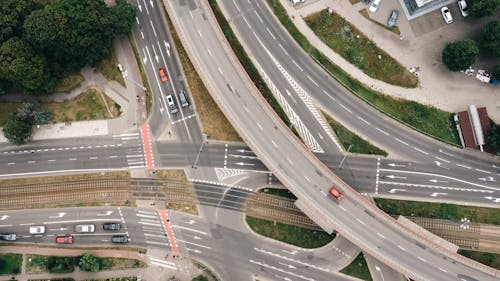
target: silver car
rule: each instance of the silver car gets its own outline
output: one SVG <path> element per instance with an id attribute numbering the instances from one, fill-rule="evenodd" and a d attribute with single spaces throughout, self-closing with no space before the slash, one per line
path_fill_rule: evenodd
<path id="1" fill-rule="evenodd" d="M 396 26 L 397 20 L 398 20 L 399 12 L 396 10 L 392 10 L 391 14 L 388 20 L 388 23 L 387 23 L 389 27 L 393 27 Z"/>
<path id="2" fill-rule="evenodd" d="M 82 233 L 93 233 L 95 230 L 95 225 L 93 224 L 83 224 L 81 225 L 76 225 L 75 228 L 75 232 Z"/>

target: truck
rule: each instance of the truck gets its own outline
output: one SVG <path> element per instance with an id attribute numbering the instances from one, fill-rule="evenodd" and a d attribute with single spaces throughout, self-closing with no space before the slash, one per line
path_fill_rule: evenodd
<path id="1" fill-rule="evenodd" d="M 341 201 L 344 197 L 344 195 L 334 187 L 332 186 L 329 191 L 329 193 L 339 201 Z"/>

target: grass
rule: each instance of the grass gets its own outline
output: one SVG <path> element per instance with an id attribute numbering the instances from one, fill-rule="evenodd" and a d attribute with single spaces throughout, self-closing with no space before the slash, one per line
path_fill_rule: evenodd
<path id="1" fill-rule="evenodd" d="M 367 281 L 371 281 L 372 279 L 365 259 L 363 253 L 360 253 L 349 265 L 340 271 L 340 272 L 345 274 L 351 276 Z"/>
<path id="2" fill-rule="evenodd" d="M 389 154 L 386 151 L 382 150 L 368 142 L 346 128 L 341 124 L 336 121 L 330 116 L 324 112 L 322 112 L 325 118 L 337 136 L 340 141 L 342 145 L 346 150 L 350 147 L 349 152 L 362 154 L 366 154 L 381 155 L 385 157 Z"/>
<path id="3" fill-rule="evenodd" d="M 368 13 L 367 9 L 363 9 L 359 11 L 360 14 L 372 22 L 383 28 L 388 30 L 398 35 L 402 34 L 401 33 L 398 26 L 396 26 L 390 27 L 375 20 L 370 17 Z"/>
<path id="4" fill-rule="evenodd" d="M 465 256 L 483 264 L 496 269 L 500 271 L 500 255 L 496 253 L 489 253 L 477 251 L 467 250 L 460 250 L 457 252 L 461 255 Z"/>
<path id="5" fill-rule="evenodd" d="M 54 115 L 52 122 L 67 122 L 89 120 L 105 119 L 119 117 L 120 111 L 113 100 L 112 100 L 99 90 L 93 89 L 89 89 L 75 99 L 62 103 L 47 103 L 41 104 L 41 107 L 52 112 Z"/>
<path id="6" fill-rule="evenodd" d="M 19 254 L 7 253 L 5 254 L 0 254 L 0 275 L 5 274 L 18 274 L 21 272 L 22 260 L 22 254 Z"/>
<path id="7" fill-rule="evenodd" d="M 0 126 L 3 126 L 11 117 L 13 113 L 15 113 L 21 104 L 22 103 L 0 103 Z"/>
<path id="8" fill-rule="evenodd" d="M 321 66 L 334 78 L 350 91 L 378 110 L 391 117 L 394 118 L 412 128 L 430 136 L 453 145 L 460 146 L 460 143 L 456 129 L 452 120 L 453 116 L 452 114 L 438 109 L 411 101 L 393 98 L 368 88 L 359 81 L 353 78 L 312 46 L 305 36 L 297 29 L 278 0 L 266 0 L 282 24 L 301 47 Z"/>
<path id="9" fill-rule="evenodd" d="M 261 191 L 261 192 L 272 195 L 274 195 L 289 199 L 296 200 L 297 198 L 294 194 L 289 191 L 290 190 L 284 189 L 270 188 L 266 188 Z"/>
<path id="10" fill-rule="evenodd" d="M 204 132 L 212 139 L 230 141 L 242 141 L 239 135 L 231 125 L 211 96 L 200 77 L 199 77 L 186 52 L 169 18 L 168 23 L 176 46 L 178 55 L 182 65 L 191 94 L 193 98 L 197 113 L 201 121 Z"/>
<path id="11" fill-rule="evenodd" d="M 281 223 L 275 223 L 271 221 L 255 218 L 250 216 L 246 216 L 246 222 L 253 231 L 267 237 L 303 248 L 317 248 L 325 245 L 332 241 L 335 236 L 334 234 L 329 234 L 323 231 L 314 230 Z"/>
<path id="12" fill-rule="evenodd" d="M 146 104 L 146 108 L 147 116 L 149 116 L 151 112 L 152 103 L 152 99 L 151 90 L 148 81 L 141 59 L 141 57 L 138 52 L 135 43 L 133 36 L 129 36 L 129 40 L 131 44 L 132 48 L 134 52 L 137 64 L 139 67 L 141 75 L 142 82 L 144 87 L 146 88 L 145 92 Z"/>
<path id="13" fill-rule="evenodd" d="M 232 49 L 243 67 L 245 68 L 246 72 L 256 87 L 276 113 L 289 128 L 293 131 L 296 136 L 300 138 L 298 133 L 293 126 L 285 112 L 272 93 L 265 82 L 260 75 L 257 69 L 235 35 L 217 4 L 215 0 L 210 0 L 208 1 L 217 20 L 219 25 L 222 30 Z"/>
<path id="14" fill-rule="evenodd" d="M 352 64 L 360 69 L 370 77 L 395 85 L 410 88 L 415 88 L 418 84 L 418 79 L 403 66 L 387 53 L 379 48 L 364 34 L 338 14 L 334 12 L 331 15 L 323 10 L 322 11 L 312 14 L 305 18 L 305 21 L 315 34 L 328 46 Z"/>
<path id="15" fill-rule="evenodd" d="M 26 267 L 26 271 L 28 274 L 32 274 L 47 273 L 48 271 L 47 265 L 48 257 L 48 256 L 29 254 L 27 257 Z"/>
<path id="16" fill-rule="evenodd" d="M 100 258 L 101 266 L 101 270 L 119 270 L 128 269 L 139 268 L 143 268 L 147 266 L 144 262 L 135 259 L 119 258 L 110 257 Z"/>
<path id="17" fill-rule="evenodd" d="M 349 0 L 349 2 L 353 5 L 357 4 L 358 3 L 362 1 L 360 0 Z"/>
<path id="18" fill-rule="evenodd" d="M 380 209 L 391 215 L 399 215 L 420 217 L 442 219 L 457 221 L 465 217 L 470 219 L 474 223 L 479 223 L 500 225 L 500 213 L 498 209 L 469 206 L 454 205 L 450 204 L 425 202 L 409 201 L 396 200 L 380 198 L 375 198 L 375 202 Z"/>
<path id="19" fill-rule="evenodd" d="M 125 87 L 125 82 L 123 77 L 121 73 L 117 67 L 118 63 L 116 55 L 113 48 L 113 50 L 108 56 L 101 60 L 97 66 L 97 69 L 109 80 L 114 80 L 118 82 L 123 86 Z"/>
<path id="20" fill-rule="evenodd" d="M 79 87 L 84 80 L 84 78 L 81 74 L 77 73 L 75 74 L 68 74 L 60 80 L 59 84 L 58 84 L 54 90 L 54 92 L 58 93 L 59 92 L 67 93 L 76 88 Z"/>

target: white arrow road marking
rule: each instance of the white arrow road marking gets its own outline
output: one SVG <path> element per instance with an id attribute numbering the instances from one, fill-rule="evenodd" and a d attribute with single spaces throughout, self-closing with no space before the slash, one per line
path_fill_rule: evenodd
<path id="1" fill-rule="evenodd" d="M 432 197 L 437 197 L 439 195 L 448 195 L 448 193 L 445 193 L 435 192 L 430 195 Z"/>
<path id="2" fill-rule="evenodd" d="M 282 263 L 283 262 L 278 262 L 278 263 L 291 269 L 295 269 L 296 267 L 290 264 Z"/>
<path id="3" fill-rule="evenodd" d="M 168 56 L 170 57 L 170 44 L 164 40 L 164 42 L 166 50 Z"/>
<path id="4" fill-rule="evenodd" d="M 448 183 L 448 181 L 439 180 L 435 179 L 428 180 L 431 181 L 429 182 L 438 183 L 438 182 L 441 183 Z"/>
<path id="5" fill-rule="evenodd" d="M 198 254 L 201 254 L 202 252 L 200 250 L 188 248 L 186 247 L 187 250 L 190 251 L 194 252 Z"/>
<path id="6" fill-rule="evenodd" d="M 139 4 L 139 0 L 137 0 L 137 5 L 140 12 L 142 12 L 142 7 L 140 3 Z"/>
<path id="7" fill-rule="evenodd" d="M 277 275 L 274 276 L 281 279 L 282 279 L 286 281 L 292 281 L 292 279 L 290 279 L 290 278 Z"/>
<path id="8" fill-rule="evenodd" d="M 387 175 L 389 176 L 385 176 L 392 179 L 408 179 L 406 177 L 391 175 Z"/>
<path id="9" fill-rule="evenodd" d="M 296 250 L 289 251 L 287 250 L 283 250 L 281 251 L 292 255 L 294 255 L 298 253 L 298 251 Z"/>
<path id="10" fill-rule="evenodd" d="M 3 215 L 0 217 L 0 221 L 5 220 L 10 216 L 6 215 Z"/>
<path id="11" fill-rule="evenodd" d="M 198 236 L 197 236 L 192 237 L 196 240 L 201 240 L 202 238 Z"/>
<path id="12" fill-rule="evenodd" d="M 57 216 L 51 216 L 48 218 L 60 218 L 64 217 L 66 213 L 62 212 L 59 212 Z"/>
<path id="13" fill-rule="evenodd" d="M 399 164 L 393 163 L 389 163 L 388 166 L 395 167 L 405 167 L 407 166 Z"/>
<path id="14" fill-rule="evenodd" d="M 478 179 L 482 181 L 496 182 L 494 181 L 496 181 L 494 177 L 488 176 L 490 177 L 478 178 Z"/>
<path id="15" fill-rule="evenodd" d="M 493 197 L 489 196 L 487 197 L 483 197 L 486 199 L 491 200 L 496 203 L 499 203 L 500 201 L 500 197 L 498 198 Z"/>
<path id="16" fill-rule="evenodd" d="M 154 2 L 151 0 L 150 1 L 151 8 L 152 6 L 154 9 Z"/>
<path id="17" fill-rule="evenodd" d="M 387 192 L 391 193 L 395 193 L 399 191 L 403 191 L 403 192 L 407 190 L 405 189 L 392 189 Z"/>
<path id="18" fill-rule="evenodd" d="M 236 165 L 243 166 L 252 166 L 256 165 L 251 163 L 237 162 L 239 163 L 235 163 Z"/>
<path id="19" fill-rule="evenodd" d="M 187 223 L 191 225 L 197 222 L 194 220 L 190 220 L 185 223 Z"/>
<path id="20" fill-rule="evenodd" d="M 108 216 L 112 214 L 114 212 L 110 210 L 105 213 L 99 214 L 96 215 L 99 216 Z"/>

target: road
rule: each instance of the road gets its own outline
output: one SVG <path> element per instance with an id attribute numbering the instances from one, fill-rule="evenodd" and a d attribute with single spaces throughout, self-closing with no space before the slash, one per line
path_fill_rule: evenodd
<path id="1" fill-rule="evenodd" d="M 275 280 L 280 276 L 294 280 L 350 280 L 335 273 L 336 267 L 345 265 L 359 250 L 343 239 L 332 242 L 326 249 L 306 250 L 255 235 L 244 223 L 242 213 L 238 211 L 220 210 L 217 218 L 213 218 L 209 221 L 202 218 L 172 211 L 169 216 L 169 223 L 175 236 L 168 239 L 157 210 L 149 208 L 109 207 L 89 207 L 87 208 L 74 208 L 27 210 L 0 212 L 0 231 L 18 233 L 18 242 L 27 242 L 53 245 L 56 235 L 73 234 L 76 246 L 111 246 L 110 239 L 112 235 L 122 234 L 130 237 L 129 245 L 172 252 L 169 239 L 175 238 L 182 254 L 209 263 L 226 280 L 251 280 L 250 276 L 255 274 Z M 95 224 L 97 230 L 93 233 L 77 234 L 73 231 L 75 224 Z M 101 225 L 105 222 L 119 222 L 124 227 L 119 231 L 103 231 Z M 42 235 L 30 235 L 28 230 L 31 225 L 46 225 L 46 233 Z M 333 256 L 328 249 L 337 249 Z"/>
<path id="2" fill-rule="evenodd" d="M 303 146 L 299 142 L 281 122 L 277 121 L 275 115 L 246 77 L 239 75 L 242 71 L 231 52 L 228 45 L 221 45 L 222 37 L 211 27 L 216 26 L 215 20 L 203 2 L 195 1 L 176 3 L 170 1 L 165 3 L 187 51 L 215 99 L 230 122 L 259 157 L 290 190 L 299 198 L 298 206 L 328 232 L 336 230 L 362 249 L 400 272 L 417 279 L 426 280 L 455 280 L 458 274 L 488 280 L 494 280 L 493 272 L 476 264 L 472 267 L 467 264 L 469 261 L 455 254 L 447 252 L 429 243 L 427 247 L 414 241 L 423 239 L 416 234 L 408 232 L 368 203 L 360 196 L 330 172 Z M 347 195 L 339 205 L 326 195 L 330 185 L 336 185 Z M 369 234 L 365 231 L 368 224 L 371 229 Z"/>

